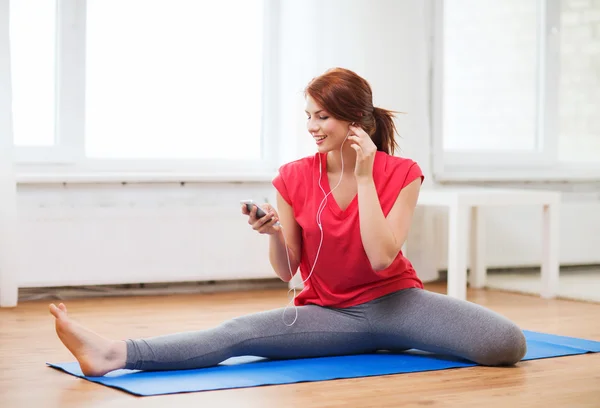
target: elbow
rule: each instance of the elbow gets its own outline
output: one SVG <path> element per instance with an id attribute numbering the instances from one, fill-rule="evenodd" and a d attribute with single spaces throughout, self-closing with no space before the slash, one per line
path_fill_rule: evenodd
<path id="1" fill-rule="evenodd" d="M 281 280 L 282 281 L 288 283 L 291 281 L 292 277 L 290 276 L 283 276 L 279 275 L 279 277 Z"/>
<path id="2" fill-rule="evenodd" d="M 297 273 L 297 267 L 295 268 L 293 268 L 291 272 L 287 267 L 281 274 L 278 274 L 281 280 L 286 283 L 291 281 L 296 273 Z"/>
<path id="3" fill-rule="evenodd" d="M 393 259 L 388 259 L 387 257 L 385 258 L 379 259 L 375 262 L 371 262 L 371 266 L 374 271 L 378 272 L 382 271 L 386 269 L 393 263 Z"/>
<path id="4" fill-rule="evenodd" d="M 293 278 L 293 276 L 297 273 L 298 267 L 298 266 L 294 267 L 293 264 L 291 270 L 287 264 L 284 266 L 282 266 L 278 268 L 277 266 L 273 265 L 273 269 L 278 277 L 284 282 L 290 282 Z"/>
<path id="5" fill-rule="evenodd" d="M 274 271 L 277 276 L 281 281 L 286 282 L 286 283 L 291 281 L 293 277 L 293 276 L 287 269 L 287 267 L 285 270 L 281 271 L 276 268 L 273 268 Z"/>
<path id="6" fill-rule="evenodd" d="M 383 254 L 370 262 L 371 266 L 374 271 L 379 272 L 384 270 L 391 266 L 397 257 L 400 251 L 394 251 L 394 253 L 387 254 Z"/>
<path id="7" fill-rule="evenodd" d="M 378 263 L 376 264 L 372 263 L 371 265 L 372 269 L 376 272 L 380 272 L 388 268 L 389 266 L 389 264 L 383 263 Z"/>

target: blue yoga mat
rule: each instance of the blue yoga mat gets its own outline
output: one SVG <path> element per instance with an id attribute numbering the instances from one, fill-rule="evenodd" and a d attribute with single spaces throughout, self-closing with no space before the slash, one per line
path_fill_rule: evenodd
<path id="1" fill-rule="evenodd" d="M 217 366 L 203 369 L 152 372 L 131 370 L 116 370 L 102 377 L 87 377 L 83 375 L 77 362 L 57 364 L 47 363 L 49 366 L 92 382 L 119 389 L 135 395 L 144 396 L 271 385 L 395 374 L 438 370 L 474 366 L 477 364 L 459 359 L 411 350 L 403 353 L 380 353 L 344 356 L 286 360 L 269 360 L 252 356 L 231 358 Z M 528 360 L 600 352 L 600 342 L 528 331 L 524 331 L 529 349 L 523 360 Z"/>

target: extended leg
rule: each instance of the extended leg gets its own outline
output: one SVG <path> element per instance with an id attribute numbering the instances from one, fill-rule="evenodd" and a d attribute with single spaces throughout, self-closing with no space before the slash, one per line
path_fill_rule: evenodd
<path id="1" fill-rule="evenodd" d="M 174 334 L 146 339 L 127 341 L 127 368 L 150 370 L 183 369 L 213 366 L 233 356 L 250 355 L 276 359 L 324 356 L 359 353 L 374 350 L 368 331 L 368 323 L 362 317 L 316 306 L 298 307 L 298 318 L 292 326 L 287 326 L 283 320 L 283 308 L 239 317 L 226 322 L 212 329 Z M 291 321 L 292 309 L 288 309 L 286 316 Z"/>
<path id="2" fill-rule="evenodd" d="M 352 354 L 375 351 L 366 318 L 360 310 L 345 309 L 335 310 L 314 306 L 298 307 L 298 318 L 292 326 L 287 326 L 283 319 L 283 308 L 249 315 L 233 319 L 211 329 L 173 334 L 143 339 L 129 340 L 123 342 L 106 339 L 69 320 L 64 306 L 57 308 L 52 305 L 51 312 L 56 318 L 57 333 L 65 345 L 74 354 L 86 375 L 102 375 L 119 368 L 150 370 L 172 370 L 197 368 L 213 366 L 231 357 L 247 355 L 278 359 Z M 290 323 L 293 318 L 293 308 L 286 311 L 286 322 Z"/>
<path id="3" fill-rule="evenodd" d="M 394 294 L 373 305 L 368 312 L 368 316 L 378 341 L 378 348 L 391 350 L 414 348 L 425 351 L 461 357 L 483 365 L 511 365 L 521 360 L 526 351 L 526 340 L 521 330 L 513 323 L 501 315 L 474 303 L 419 289 L 408 289 Z"/>

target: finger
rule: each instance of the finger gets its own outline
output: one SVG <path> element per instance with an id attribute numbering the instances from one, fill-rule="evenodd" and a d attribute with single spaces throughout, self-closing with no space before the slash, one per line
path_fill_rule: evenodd
<path id="1" fill-rule="evenodd" d="M 352 142 L 359 144 L 362 149 L 364 154 L 377 150 L 375 145 L 371 138 L 365 133 L 365 137 L 361 137 L 353 135 L 348 137 L 348 139 Z"/>
<path id="2" fill-rule="evenodd" d="M 249 212 L 246 205 L 244 203 L 241 207 L 242 213 L 245 215 L 249 215 Z"/>
<path id="3" fill-rule="evenodd" d="M 253 225 L 257 222 L 257 219 L 256 214 L 257 210 L 256 206 L 252 206 L 252 208 L 248 214 L 249 215 L 248 220 L 248 224 Z"/>
<path id="4" fill-rule="evenodd" d="M 275 229 L 274 224 L 279 221 L 277 217 L 273 217 L 272 219 L 261 226 L 258 230 L 258 232 L 263 233 L 268 232 L 271 228 Z"/>
<path id="5" fill-rule="evenodd" d="M 359 145 L 355 144 L 352 144 L 351 146 L 356 152 L 358 161 L 363 160 L 364 157 L 362 149 Z"/>
<path id="6" fill-rule="evenodd" d="M 261 227 L 270 221 L 274 216 L 274 214 L 269 212 L 266 215 L 259 219 L 254 222 L 253 227 L 256 230 L 260 229 Z"/>
<path id="7" fill-rule="evenodd" d="M 354 133 L 358 136 L 363 136 L 361 137 L 368 136 L 368 134 L 359 126 L 354 126 L 350 125 L 349 128 Z"/>
<path id="8" fill-rule="evenodd" d="M 354 135 L 350 135 L 347 139 L 360 145 L 362 144 L 364 139 L 363 139 L 358 136 Z"/>
<path id="9" fill-rule="evenodd" d="M 358 152 L 358 150 L 362 150 L 364 148 L 359 141 L 353 140 L 352 139 L 350 146 Z"/>
<path id="10" fill-rule="evenodd" d="M 264 204 L 262 204 L 261 207 L 265 212 L 266 213 L 274 213 L 273 208 L 270 204 L 266 203 Z"/>
<path id="11" fill-rule="evenodd" d="M 278 214 L 275 208 L 271 204 L 267 203 L 266 202 L 263 206 L 264 211 L 268 214 L 269 213 L 273 214 L 276 217 L 278 217 Z"/>

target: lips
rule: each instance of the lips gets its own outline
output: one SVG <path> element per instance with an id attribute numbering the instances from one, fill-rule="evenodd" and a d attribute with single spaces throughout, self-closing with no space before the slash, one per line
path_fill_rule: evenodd
<path id="1" fill-rule="evenodd" d="M 322 136 L 313 136 L 313 138 L 314 138 L 316 142 L 319 142 L 323 140 L 328 136 L 324 135 Z"/>

